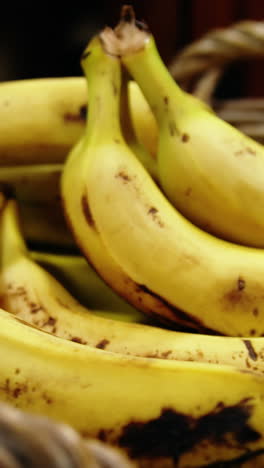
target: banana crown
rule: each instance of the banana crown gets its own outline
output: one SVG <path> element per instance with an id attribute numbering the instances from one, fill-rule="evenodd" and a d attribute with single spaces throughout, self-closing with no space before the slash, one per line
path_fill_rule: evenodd
<path id="1" fill-rule="evenodd" d="M 159 125 L 162 126 L 164 121 L 171 121 L 176 113 L 194 112 L 203 109 L 211 112 L 210 107 L 199 99 L 182 90 L 171 75 L 159 54 L 154 36 L 149 32 L 146 25 L 140 22 L 136 21 L 132 7 L 126 6 L 122 10 L 120 23 L 114 29 L 106 28 L 100 34 L 104 47 L 107 52 L 120 57 L 121 61 L 139 85 L 148 102 L 153 106 Z"/>
<path id="2" fill-rule="evenodd" d="M 121 12 L 121 19 L 117 26 L 113 29 L 107 27 L 101 32 L 100 37 L 103 42 L 106 51 L 111 54 L 119 57 L 123 55 L 140 51 L 148 42 L 153 39 L 151 35 L 148 31 L 147 25 L 144 23 L 136 20 L 133 8 L 128 5 L 123 5 Z"/>

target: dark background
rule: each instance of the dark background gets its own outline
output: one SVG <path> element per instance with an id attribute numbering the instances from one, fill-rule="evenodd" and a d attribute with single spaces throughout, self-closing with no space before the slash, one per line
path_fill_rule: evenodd
<path id="1" fill-rule="evenodd" d="M 27 5 L 25 1 L 16 6 L 11 1 L 9 6 L 1 7 L 0 24 L 0 81 L 43 77 L 81 75 L 79 61 L 80 55 L 91 36 L 106 25 L 114 26 L 119 19 L 120 7 L 125 2 L 96 0 L 83 2 L 64 2 L 60 7 L 55 3 L 35 3 Z M 169 63 L 173 56 L 187 44 L 200 37 L 212 28 L 226 26 L 243 19 L 264 20 L 264 2 L 259 0 L 135 0 L 128 3 L 133 5 L 138 18 L 146 21 L 155 37 L 159 50 L 165 62 Z M 224 81 L 220 92 L 225 95 L 263 96 L 264 70 L 262 60 L 249 63 L 233 64 Z"/>

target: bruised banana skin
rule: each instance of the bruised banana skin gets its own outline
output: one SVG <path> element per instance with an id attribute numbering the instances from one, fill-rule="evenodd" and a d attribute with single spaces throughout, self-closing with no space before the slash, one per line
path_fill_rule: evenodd
<path id="1" fill-rule="evenodd" d="M 46 416 L 71 425 L 84 436 L 96 437 L 121 447 L 137 462 L 145 463 L 146 467 L 161 467 L 167 462 L 178 468 L 204 467 L 216 462 L 253 457 L 264 451 L 264 422 L 263 413 L 264 379 L 253 372 L 242 372 L 231 366 L 181 362 L 121 355 L 64 340 L 29 326 L 15 317 L 0 310 L 0 350 L 2 357 L 0 379 L 0 397 L 2 401 L 13 404 L 26 411 Z"/>
<path id="2" fill-rule="evenodd" d="M 161 301 L 166 306 L 162 311 L 153 303 L 151 313 L 161 315 L 166 311 L 164 317 L 178 323 L 183 320 L 199 330 L 234 336 L 261 336 L 264 332 L 264 305 L 263 301 L 264 289 L 261 280 L 264 273 L 264 251 L 240 246 L 223 241 L 204 232 L 185 219 L 168 201 L 125 143 L 120 130 L 119 117 L 118 91 L 120 86 L 118 73 L 96 82 L 94 91 L 90 93 L 90 104 L 95 106 L 93 110 L 98 119 L 90 119 L 78 153 L 73 154 L 70 158 L 67 172 L 67 162 L 64 168 L 70 193 L 70 186 L 79 187 L 80 192 L 74 191 L 77 198 L 72 209 L 72 224 L 78 235 L 82 235 L 83 227 L 89 223 L 81 223 L 76 208 L 85 195 L 89 209 L 89 218 L 92 222 L 93 230 L 100 239 L 108 255 L 115 263 L 135 284 L 144 285 L 144 291 L 152 292 L 152 296 Z M 89 81 L 96 74 L 96 53 L 92 53 L 82 62 Z M 90 240 L 84 234 L 81 247 L 89 255 L 91 247 Z M 111 286 L 121 294 L 126 292 L 126 286 L 113 281 Z M 106 267 L 103 272 L 105 280 L 111 282 L 112 278 Z M 74 171 L 82 176 L 77 176 L 71 185 L 70 179 Z M 145 298 L 143 296 L 137 306 L 143 310 Z M 105 61 L 114 61 L 114 57 L 105 54 Z M 68 196 L 68 207 L 74 200 Z M 115 93 L 111 90 L 115 79 Z M 64 186 L 63 196 L 68 193 Z M 104 96 L 100 103 L 99 94 Z M 100 129 L 104 128 L 104 136 Z"/>
<path id="3" fill-rule="evenodd" d="M 35 262 L 37 260 L 41 263 L 57 261 L 44 254 L 34 253 L 30 255 L 23 240 L 19 226 L 19 220 L 16 202 L 9 199 L 3 208 L 1 226 L 1 307 L 32 325 L 65 339 L 70 340 L 122 354 L 173 360 L 202 362 L 233 365 L 242 370 L 252 371 L 264 374 L 264 338 L 237 338 L 212 336 L 171 331 L 152 326 L 143 325 L 145 319 L 138 312 L 125 304 L 123 310 L 117 300 L 109 295 L 108 310 L 99 311 L 85 308 L 47 271 Z M 80 273 L 83 277 L 88 271 L 86 287 L 91 287 L 89 279 L 90 271 L 83 268 Z M 97 293 L 102 295 L 106 293 L 101 285 L 101 290 L 97 288 Z M 102 299 L 98 299 L 94 305 L 101 305 Z M 122 320 L 133 323 L 121 323 Z M 114 309 L 118 305 L 120 310 Z"/>
<path id="4" fill-rule="evenodd" d="M 60 78 L 47 78 L 20 80 L 0 83 L 0 109 L 1 123 L 0 166 L 24 165 L 58 163 L 62 163 L 73 145 L 79 140 L 85 127 L 88 97 L 86 80 L 82 77 L 64 77 Z M 136 131 L 139 138 L 153 156 L 156 154 L 157 142 L 157 126 L 156 121 L 138 86 L 131 81 L 130 88 L 130 95 L 132 111 Z"/>
<path id="5" fill-rule="evenodd" d="M 121 22 L 118 30 L 123 36 L 123 62 L 143 92 L 157 119 L 159 128 L 159 139 L 157 157 L 160 184 L 169 199 L 180 212 L 195 224 L 219 237 L 237 243 L 255 247 L 264 247 L 264 223 L 263 219 L 264 193 L 263 185 L 264 169 L 264 146 L 250 138 L 216 115 L 188 100 L 169 72 L 158 53 L 153 36 L 149 33 L 138 29 L 132 17 L 132 23 Z M 138 49 L 134 51 L 130 46 L 133 40 L 133 36 L 142 38 L 137 42 Z"/>

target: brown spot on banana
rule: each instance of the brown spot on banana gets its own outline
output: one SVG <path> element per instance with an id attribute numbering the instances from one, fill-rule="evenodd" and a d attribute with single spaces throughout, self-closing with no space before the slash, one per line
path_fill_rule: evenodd
<path id="1" fill-rule="evenodd" d="M 254 155 L 255 156 L 256 155 L 256 151 L 254 150 L 250 147 L 246 147 L 247 154 L 248 152 L 250 155 Z"/>
<path id="2" fill-rule="evenodd" d="M 105 349 L 110 342 L 108 339 L 102 339 L 95 347 L 99 349 Z"/>
<path id="3" fill-rule="evenodd" d="M 30 313 L 32 314 L 36 314 L 40 311 L 44 311 L 43 306 L 39 305 L 40 304 L 36 304 L 32 302 L 30 304 L 29 302 L 30 309 Z"/>
<path id="4" fill-rule="evenodd" d="M 63 119 L 65 123 L 83 123 L 86 121 L 87 115 L 87 104 L 85 104 L 80 106 L 79 111 L 77 114 L 67 112 L 63 115 Z"/>
<path id="5" fill-rule="evenodd" d="M 41 396 L 42 396 L 42 398 L 45 402 L 45 403 L 49 405 L 53 403 L 53 399 L 45 392 L 43 392 Z"/>
<path id="6" fill-rule="evenodd" d="M 42 326 L 45 327 L 49 327 L 47 326 L 55 327 L 53 326 L 57 323 L 57 319 L 51 316 L 49 316 L 45 322 L 44 322 Z"/>
<path id="7" fill-rule="evenodd" d="M 236 304 L 240 302 L 247 297 L 244 293 L 246 287 L 246 283 L 244 279 L 241 277 L 240 276 L 237 280 L 236 287 L 233 288 L 228 292 L 224 295 L 224 299 L 228 301 L 233 304 Z"/>
<path id="8" fill-rule="evenodd" d="M 115 177 L 120 179 L 125 183 L 131 182 L 132 179 L 133 178 L 129 175 L 124 171 L 122 170 L 118 172 Z"/>
<path id="9" fill-rule="evenodd" d="M 161 352 L 157 350 L 152 352 L 151 352 L 144 354 L 144 355 L 140 353 L 138 354 L 137 355 L 142 357 L 154 359 L 170 359 L 172 352 L 171 350 Z"/>
<path id="10" fill-rule="evenodd" d="M 77 336 L 73 337 L 69 340 L 71 341 L 79 344 L 85 345 L 88 343 L 79 337 L 75 337 Z"/>
<path id="11" fill-rule="evenodd" d="M 238 279 L 238 290 L 242 290 L 245 289 L 246 284 L 244 279 L 240 277 Z"/>
<path id="12" fill-rule="evenodd" d="M 251 340 L 247 339 L 243 339 L 245 340 L 242 340 L 246 347 L 248 352 L 249 357 L 254 361 L 256 361 L 258 359 L 258 355 L 255 350 L 252 344 Z"/>
<path id="13" fill-rule="evenodd" d="M 13 398 L 17 398 L 28 392 L 29 388 L 27 383 L 17 382 L 12 382 L 8 377 L 1 386 L 0 384 L 0 391 L 4 392 L 6 396 Z"/>
<path id="14" fill-rule="evenodd" d="M 248 146 L 245 147 L 235 151 L 234 154 L 236 156 L 245 156 L 249 155 L 252 156 L 256 156 L 257 154 L 255 150 Z"/>
<path id="15" fill-rule="evenodd" d="M 182 142 L 186 143 L 187 142 L 190 140 L 190 135 L 186 134 L 188 133 L 183 133 L 181 137 Z"/>
<path id="16" fill-rule="evenodd" d="M 89 204 L 87 195 L 86 193 L 82 196 L 81 201 L 81 206 L 83 214 L 89 226 L 96 230 L 95 222 L 92 215 Z"/>
<path id="17" fill-rule="evenodd" d="M 163 228 L 164 227 L 164 223 L 163 222 L 160 218 L 158 214 L 158 209 L 152 206 L 148 209 L 148 213 L 159 227 Z"/>

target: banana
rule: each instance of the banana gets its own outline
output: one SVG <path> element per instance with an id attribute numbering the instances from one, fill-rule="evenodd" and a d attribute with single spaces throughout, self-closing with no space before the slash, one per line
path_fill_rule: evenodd
<path id="1" fill-rule="evenodd" d="M 213 113 L 189 100 L 174 80 L 158 53 L 154 38 L 149 32 L 137 26 L 133 13 L 125 16 L 116 29 L 116 41 L 122 43 L 116 48 L 122 56 L 122 61 L 143 92 L 158 122 L 159 130 L 158 150 L 157 154 L 159 182 L 167 197 L 181 213 L 195 224 L 207 231 L 232 242 L 257 247 L 264 247 L 264 222 L 262 214 L 264 205 L 263 179 L 264 175 L 264 146 L 247 136 Z"/>
<path id="2" fill-rule="evenodd" d="M 99 438 L 125 450 L 138 466 L 151 467 L 169 466 L 181 468 L 207 467 L 233 460 L 238 464 L 264 453 L 264 423 L 263 412 L 264 382 L 263 377 L 253 372 L 244 372 L 230 366 L 135 357 L 93 348 L 59 338 L 30 326 L 13 316 L 0 309 L 0 352 L 3 357 L 0 368 L 0 397 L 3 402 L 11 403 L 20 409 L 49 417 L 57 421 L 69 424 L 84 436 Z"/>
<path id="3" fill-rule="evenodd" d="M 8 200 L 3 209 L 1 228 L 1 305 L 11 313 L 19 316 L 24 320 L 45 330 L 68 339 L 78 338 L 80 342 L 89 342 L 93 345 L 100 342 L 110 342 L 115 334 L 116 320 L 121 320 L 128 322 L 147 323 L 146 317 L 113 293 L 96 275 L 83 259 L 82 263 L 78 257 L 63 256 L 41 253 L 29 253 L 25 243 L 19 225 L 19 216 L 17 203 L 13 200 Z M 66 277 L 74 289 L 82 292 L 81 299 L 83 303 L 89 304 L 89 310 L 76 300 L 49 272 L 44 269 L 43 264 L 51 271 L 57 268 L 57 275 Z M 138 347 L 137 333 L 131 337 L 132 347 L 124 340 L 130 328 L 122 330 L 118 331 L 116 337 L 116 347 L 119 343 L 131 352 Z M 74 277 L 74 272 L 69 270 L 75 267 L 79 268 L 78 277 Z M 104 317 L 115 320 L 103 320 L 99 317 Z M 91 311 L 90 307 L 99 309 Z M 140 327 L 138 333 L 141 338 Z M 35 258 L 40 264 L 35 263 Z M 149 344 L 151 350 L 153 345 Z"/>
<path id="4" fill-rule="evenodd" d="M 104 54 L 99 39 L 93 41 L 87 48 L 83 55 L 85 61 L 86 54 L 91 56 L 90 49 L 95 51 L 92 56 L 93 60 L 90 67 L 88 85 L 90 90 L 89 119 L 87 123 L 87 131 L 70 152 L 64 165 L 61 180 L 61 195 L 62 205 L 66 220 L 75 240 L 81 251 L 97 272 L 109 286 L 137 308 L 171 326 L 174 322 L 177 314 L 177 327 L 193 327 L 193 321 L 179 312 L 164 300 L 145 287 L 143 283 L 135 282 L 120 266 L 109 253 L 103 242 L 93 218 L 87 193 L 86 183 L 89 160 L 85 150 L 87 145 L 91 155 L 101 144 L 106 154 L 112 147 L 113 140 L 117 148 L 122 144 L 122 137 L 120 132 L 118 115 L 120 106 L 119 92 L 121 79 L 120 62 L 113 56 Z"/>
<path id="5" fill-rule="evenodd" d="M 214 237 L 196 227 L 183 217 L 169 202 L 126 144 L 120 131 L 119 118 L 120 67 L 118 58 L 104 52 L 103 46 L 92 44 L 84 54 L 83 63 L 90 91 L 90 119 L 84 136 L 70 154 L 64 166 L 62 178 L 62 198 L 65 211 L 76 240 L 85 255 L 109 284 L 138 308 L 165 320 L 195 328 L 200 331 L 237 336 L 258 336 L 264 334 L 264 321 L 263 287 L 260 279 L 264 272 L 264 250 L 239 246 Z M 108 40 L 104 32 L 100 35 L 105 44 Z"/>
<path id="6" fill-rule="evenodd" d="M 144 316 L 117 297 L 101 282 L 85 264 L 85 260 L 78 257 L 69 258 L 56 255 L 28 251 L 19 228 L 19 214 L 15 200 L 8 200 L 3 208 L 0 233 L 1 237 L 1 307 L 32 325 L 63 338 L 96 347 L 103 347 L 109 351 L 122 354 L 163 359 L 233 365 L 242 370 L 252 370 L 261 374 L 264 373 L 264 338 L 250 338 L 223 337 L 179 332 L 163 329 L 146 320 Z M 77 263 L 79 270 L 79 277 L 74 279 L 76 288 L 77 280 L 80 288 L 92 289 L 86 293 L 85 301 L 89 309 L 81 305 L 53 276 L 54 269 L 60 270 L 56 277 L 64 276 L 72 281 L 73 274 L 69 270 L 75 268 Z"/>
<path id="7" fill-rule="evenodd" d="M 65 77 L 61 78 L 47 78 L 20 80 L 0 83 L 0 109 L 1 123 L 0 166 L 25 165 L 59 163 L 63 162 L 73 144 L 77 142 L 84 130 L 87 110 L 87 85 L 84 77 Z M 152 154 L 156 155 L 157 137 L 157 126 L 156 121 L 138 86 L 131 81 L 130 88 L 130 96 L 135 128 L 138 136 Z"/>
<path id="8" fill-rule="evenodd" d="M 30 256 L 19 228 L 19 214 L 15 200 L 8 200 L 3 208 L 1 226 L 1 307 L 16 315 L 28 323 L 66 339 L 87 343 L 91 346 L 105 346 L 109 351 L 140 356 L 151 356 L 166 359 L 191 360 L 229 364 L 233 364 L 244 369 L 253 367 L 255 371 L 264 372 L 264 367 L 259 357 L 263 354 L 263 339 L 257 338 L 250 340 L 244 340 L 233 338 L 226 342 L 227 338 L 177 333 L 151 326 L 143 326 L 119 323 L 118 320 L 143 324 L 148 323 L 141 314 L 116 296 L 94 275 L 89 267 L 85 268 L 85 259 L 82 264 L 79 258 L 70 259 L 66 257 L 64 261 L 55 256 L 33 252 Z M 82 285 L 79 281 L 79 288 L 91 289 L 90 293 L 86 291 L 85 303 L 89 306 L 89 310 L 76 301 L 74 297 L 52 276 L 54 269 L 54 261 L 56 269 L 62 264 L 63 272 L 68 268 L 74 268 L 75 261 L 79 261 L 80 271 L 74 287 L 82 276 Z M 91 300 L 96 294 L 102 296 Z M 66 271 L 66 280 L 71 275 Z M 43 268 L 48 266 L 50 273 Z M 254 356 L 259 356 L 254 361 Z"/>

